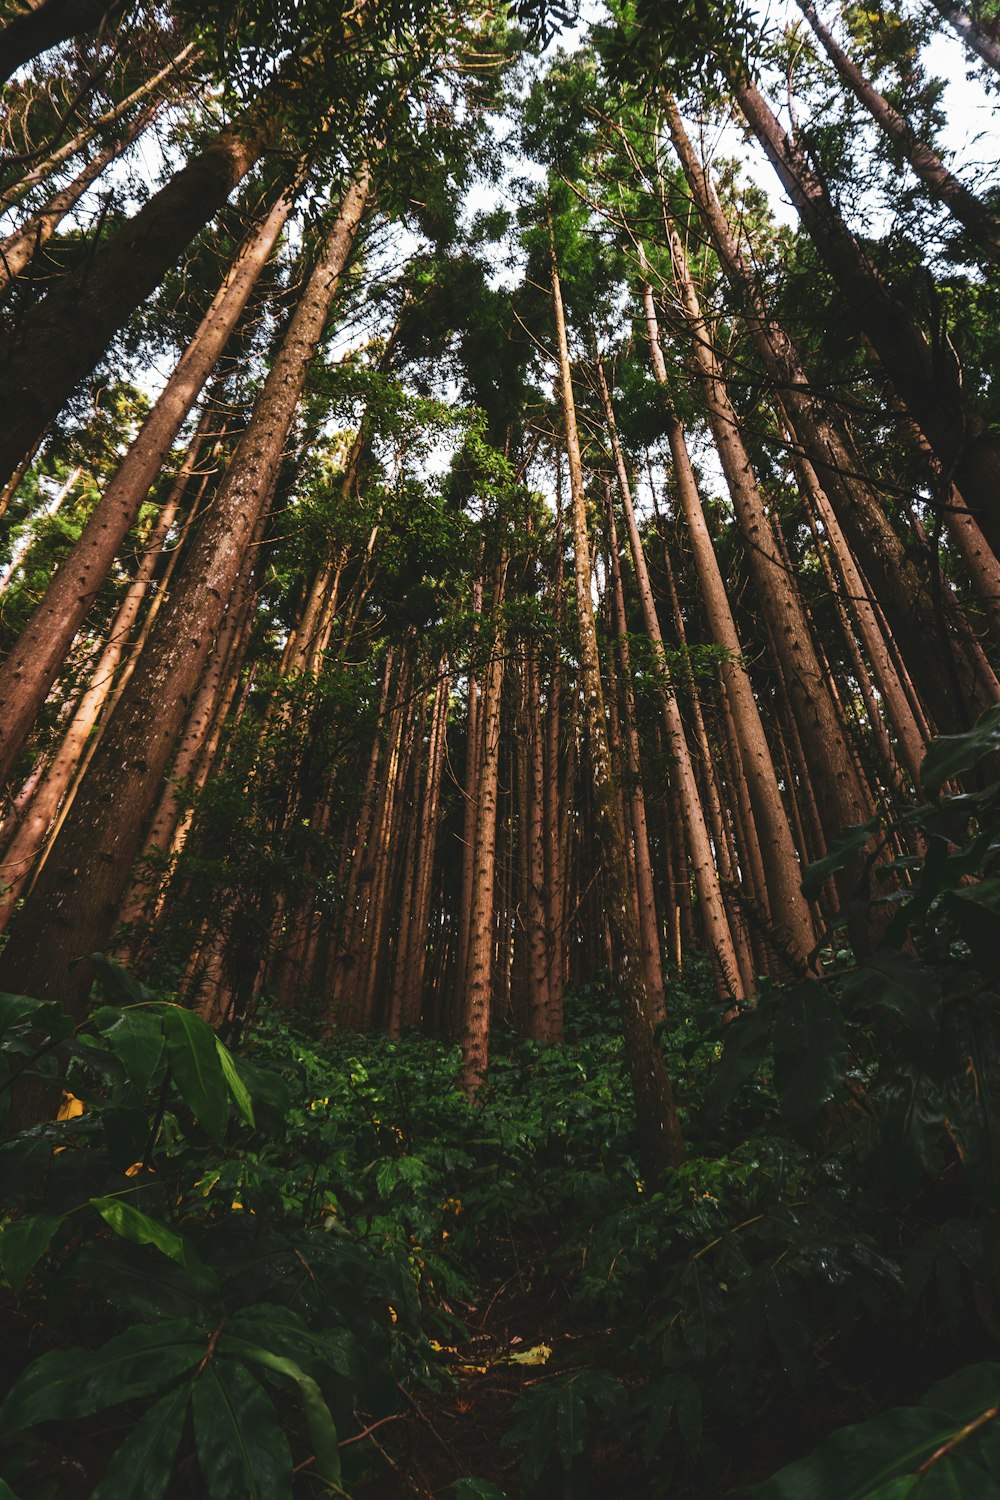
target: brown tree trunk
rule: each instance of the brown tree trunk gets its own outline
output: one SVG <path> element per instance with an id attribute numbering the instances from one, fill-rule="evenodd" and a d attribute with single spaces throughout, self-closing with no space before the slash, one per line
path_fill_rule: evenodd
<path id="1" fill-rule="evenodd" d="M 94 725 L 111 696 L 117 672 L 128 645 L 162 555 L 163 547 L 191 478 L 212 414 L 205 412 L 183 463 L 145 545 L 144 555 L 116 615 L 89 684 L 78 703 L 56 753 L 0 863 L 0 886 L 6 887 L 0 896 L 0 932 L 5 929 L 14 905 L 31 874 L 59 808 L 79 768 Z"/>
<path id="2" fill-rule="evenodd" d="M 927 582 L 890 525 L 877 496 L 863 476 L 855 453 L 812 390 L 797 349 L 784 328 L 768 315 L 753 272 L 741 252 L 707 176 L 696 157 L 672 99 L 666 99 L 671 136 L 699 213 L 707 228 L 725 274 L 742 301 L 748 326 L 760 357 L 777 388 L 795 434 L 854 553 L 870 579 L 891 622 L 896 639 L 904 643 L 910 672 L 944 733 L 967 728 L 967 701 L 975 713 L 984 711 L 986 703 L 977 705 L 975 675 L 941 629 L 935 601 Z M 864 625 L 868 654 L 882 692 L 888 696 L 893 689 L 881 676 L 884 656 Z M 905 739 L 905 716 L 895 719 L 898 734 Z M 956 695 L 953 684 L 957 672 L 963 690 Z"/>
<path id="3" fill-rule="evenodd" d="M 0 348 L 0 478 L 11 474 L 37 436 L 46 431 L 76 385 L 94 369 L 114 334 L 124 325 L 192 239 L 229 198 L 230 194 L 277 136 L 276 88 L 258 100 L 251 114 L 220 131 L 199 154 L 172 177 L 120 230 L 98 247 L 79 270 L 66 276 L 35 306 L 26 312 Z"/>
<path id="4" fill-rule="evenodd" d="M 851 317 L 867 338 L 891 382 L 979 522 L 994 551 L 1000 555 L 1000 434 L 971 409 L 962 389 L 960 368 L 949 340 L 938 340 L 933 346 L 889 288 L 835 208 L 819 175 L 811 170 L 800 148 L 791 142 L 756 86 L 745 80 L 734 85 L 735 98 L 790 197 L 825 266 L 840 289 Z"/>
<path id="5" fill-rule="evenodd" d="M 311 361 L 315 355 L 366 203 L 369 179 L 366 168 L 348 189 L 332 232 L 302 294 L 258 400 L 250 426 L 241 439 L 177 587 L 147 644 L 143 672 L 132 677 L 28 906 L 20 913 L 0 962 L 0 983 L 61 1001 L 76 1015 L 84 1014 L 93 972 L 85 957 L 105 945 L 189 701 L 203 667 L 262 508 L 272 490 Z"/>
<path id="6" fill-rule="evenodd" d="M 502 613 L 508 559 L 504 555 L 497 564 L 493 592 L 494 625 L 489 658 L 484 669 L 480 709 L 478 766 L 476 778 L 475 821 L 473 840 L 471 901 L 468 919 L 468 942 L 465 973 L 459 974 L 462 1060 L 458 1086 L 471 1098 L 485 1081 L 489 1060 L 489 1033 L 493 992 L 494 910 L 502 684 L 504 670 Z"/>
<path id="7" fill-rule="evenodd" d="M 33 0 L 27 0 L 19 14 L 15 14 L 0 30 L 0 84 L 6 82 L 15 71 L 44 52 L 64 41 L 104 28 L 117 19 L 126 8 L 126 0 Z"/>
<path id="8" fill-rule="evenodd" d="M 551 253 L 552 285 L 563 414 L 570 473 L 572 520 L 581 680 L 599 842 L 613 934 L 624 1043 L 635 1103 L 641 1172 L 652 1183 L 684 1160 L 685 1148 L 671 1083 L 655 1037 L 643 976 L 639 940 L 629 884 L 626 851 L 612 778 L 591 591 L 590 549 L 581 458 L 572 385 L 568 342 L 554 242 Z"/>
<path id="9" fill-rule="evenodd" d="M 969 232 L 978 247 L 990 261 L 1000 261 L 1000 223 L 984 203 L 951 173 L 934 150 L 917 136 L 912 126 L 866 78 L 862 72 L 840 46 L 820 18 L 811 0 L 796 1 L 843 81 L 909 163 L 915 174 L 934 198 L 944 203 L 950 212 Z"/>
<path id="10" fill-rule="evenodd" d="M 977 54 L 993 71 L 1000 73 L 1000 46 L 964 9 L 948 0 L 930 0 L 933 5 L 958 34 L 969 49 Z"/>
<path id="11" fill-rule="evenodd" d="M 291 201 L 283 194 L 247 241 L 126 456 L 94 510 L 68 558 L 59 569 L 0 670 L 0 786 L 6 780 L 64 660 L 67 651 L 111 567 L 182 424 L 229 339 L 287 218 Z"/>
<path id="12" fill-rule="evenodd" d="M 71 182 L 54 194 L 44 207 L 25 221 L 17 230 L 0 241 L 0 296 L 20 276 L 53 236 L 60 223 L 109 164 L 128 149 L 152 121 L 163 105 L 155 103 L 142 111 L 125 133 L 98 152 L 80 170 Z"/>
<path id="13" fill-rule="evenodd" d="M 602 367 L 598 361 L 597 373 L 616 469 L 644 625 L 657 663 L 664 725 L 675 761 L 674 767 L 693 873 L 699 900 L 699 912 L 720 988 L 720 997 L 742 998 L 739 965 L 715 865 L 711 842 L 677 700 L 669 678 L 669 670 L 643 547 L 635 516 L 629 480 L 614 421 L 614 415 Z"/>

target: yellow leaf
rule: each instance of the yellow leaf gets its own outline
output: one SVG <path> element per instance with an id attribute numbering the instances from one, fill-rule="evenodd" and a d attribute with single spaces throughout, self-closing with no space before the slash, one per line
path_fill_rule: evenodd
<path id="1" fill-rule="evenodd" d="M 508 1362 L 531 1366 L 538 1366 L 547 1363 L 552 1353 L 551 1347 L 542 1344 L 523 1351 L 516 1352 L 508 1356 Z"/>
<path id="2" fill-rule="evenodd" d="M 71 1094 L 63 1091 L 63 1101 L 57 1113 L 57 1120 L 62 1121 L 74 1119 L 82 1115 L 84 1111 L 84 1106 L 83 1102 Z"/>

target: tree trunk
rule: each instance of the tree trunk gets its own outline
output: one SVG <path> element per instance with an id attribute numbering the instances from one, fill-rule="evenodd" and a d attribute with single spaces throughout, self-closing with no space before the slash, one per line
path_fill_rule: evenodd
<path id="1" fill-rule="evenodd" d="M 180 428 L 238 322 L 256 282 L 273 249 L 290 209 L 290 199 L 283 194 L 244 246 L 126 456 L 69 555 L 56 574 L 0 670 L 0 785 L 6 780 L 64 660 L 68 648 L 99 591 Z"/>
<path id="2" fill-rule="evenodd" d="M 969 407 L 962 388 L 961 371 L 949 339 L 940 340 L 933 346 L 886 284 L 834 206 L 820 177 L 809 167 L 801 150 L 791 142 L 755 85 L 741 80 L 733 89 L 740 108 L 775 169 L 827 269 L 840 288 L 851 317 L 872 346 L 886 374 L 978 520 L 995 552 L 1000 556 L 1000 434 Z"/>
<path id="3" fill-rule="evenodd" d="M 503 555 L 496 567 L 493 594 L 494 625 L 489 658 L 484 669 L 479 716 L 479 742 L 472 862 L 472 883 L 465 973 L 459 974 L 462 1060 L 458 1085 L 470 1099 L 485 1081 L 489 1059 L 489 1035 L 493 992 L 494 908 L 502 687 L 504 667 L 502 617 L 507 561 Z"/>
<path id="4" fill-rule="evenodd" d="M 657 665 L 664 725 L 675 761 L 674 766 L 691 863 L 698 895 L 700 914 L 719 985 L 720 998 L 742 999 L 739 965 L 715 865 L 712 846 L 676 696 L 669 679 L 669 670 L 643 547 L 634 512 L 631 491 L 603 369 L 598 361 L 596 371 L 613 453 L 645 630 L 650 640 Z"/>
<path id="5" fill-rule="evenodd" d="M 944 203 L 952 215 L 966 228 L 981 251 L 991 261 L 1000 261 L 1000 223 L 983 202 L 953 175 L 933 149 L 918 138 L 912 126 L 864 76 L 862 72 L 840 46 L 820 18 L 811 0 L 796 1 L 843 81 L 909 163 L 915 174 L 935 199 Z"/>
<path id="6" fill-rule="evenodd" d="M 967 727 L 967 703 L 972 705 L 974 716 L 989 706 L 976 698 L 975 674 L 941 629 L 936 604 L 927 582 L 891 527 L 876 495 L 861 473 L 858 458 L 811 389 L 798 352 L 786 330 L 768 315 L 752 269 L 743 257 L 705 171 L 697 160 L 672 98 L 666 104 L 672 139 L 693 197 L 727 277 L 743 304 L 747 324 L 765 368 L 775 383 L 794 432 L 847 539 L 873 585 L 891 623 L 896 640 L 904 643 L 909 671 L 943 732 L 957 732 Z M 892 695 L 890 681 L 882 677 L 885 654 L 864 625 L 866 645 L 882 694 Z M 905 738 L 905 716 L 894 718 L 898 734 Z M 956 696 L 953 683 L 957 671 L 963 691 Z"/>
<path id="7" fill-rule="evenodd" d="M 1000 73 L 1000 45 L 967 13 L 949 0 L 930 0 L 933 5 L 961 38 L 968 48 L 979 56 L 993 71 Z"/>
<path id="8" fill-rule="evenodd" d="M 590 754 L 593 791 L 610 920 L 617 950 L 615 954 L 624 1043 L 635 1103 L 641 1171 L 652 1184 L 684 1160 L 685 1148 L 671 1083 L 655 1037 L 644 982 L 624 841 L 612 779 L 591 592 L 590 551 L 582 466 L 571 377 L 569 350 L 554 243 L 550 254 L 562 406 L 570 474 L 573 541 L 582 692 L 584 697 L 586 738 Z"/>
<path id="9" fill-rule="evenodd" d="M 276 88 L 260 98 L 252 112 L 219 132 L 209 144 L 180 170 L 108 242 L 98 245 L 84 266 L 63 278 L 37 305 L 27 311 L 0 348 L 0 478 L 12 472 L 37 435 L 46 431 L 76 385 L 94 369 L 114 334 L 123 327 L 197 233 L 204 228 L 277 135 Z"/>
<path id="10" fill-rule="evenodd" d="M 112 161 L 126 152 L 152 121 L 163 105 L 156 103 L 146 108 L 122 136 L 98 152 L 78 173 L 71 182 L 54 194 L 44 207 L 25 221 L 18 229 L 0 242 L 0 294 L 4 293 L 51 239 L 62 220 L 75 206 L 86 191 Z"/>
<path id="11" fill-rule="evenodd" d="M 350 186 L 324 250 L 304 290 L 258 400 L 250 426 L 241 438 L 179 583 L 147 644 L 144 670 L 130 681 L 31 900 L 15 924 L 0 963 L 0 980 L 15 990 L 60 1000 L 76 1015 L 84 1014 L 93 972 L 85 957 L 105 945 L 191 695 L 197 683 L 262 508 L 272 490 L 311 361 L 315 355 L 366 203 L 370 177 L 366 167 Z"/>
<path id="12" fill-rule="evenodd" d="M 47 50 L 73 37 L 89 34 L 117 19 L 126 8 L 126 0 L 43 0 L 32 5 L 29 1 L 27 7 L 0 29 L 0 84 L 6 82 L 14 72 Z"/>

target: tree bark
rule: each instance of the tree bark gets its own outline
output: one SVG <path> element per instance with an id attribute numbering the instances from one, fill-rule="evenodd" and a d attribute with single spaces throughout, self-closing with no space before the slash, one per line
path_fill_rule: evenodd
<path id="1" fill-rule="evenodd" d="M 991 261 L 1000 261 L 1000 223 L 983 202 L 953 175 L 934 150 L 918 137 L 912 126 L 866 78 L 859 68 L 843 50 L 820 18 L 812 0 L 797 0 L 799 6 L 843 81 L 909 163 L 915 174 L 934 198 L 944 203 L 948 210 L 968 231 L 982 253 Z"/>
<path id="2" fill-rule="evenodd" d="M 685 1148 L 671 1083 L 655 1037 L 644 982 L 624 841 L 612 778 L 591 591 L 590 550 L 582 469 L 561 288 L 553 241 L 551 249 L 552 290 L 560 374 L 560 389 L 571 484 L 573 544 L 582 690 L 598 833 L 612 931 L 616 944 L 617 983 L 625 1048 L 635 1103 L 641 1171 L 653 1183 L 684 1160 Z"/>
<path id="3" fill-rule="evenodd" d="M 60 567 L 0 671 L 0 786 L 6 781 L 63 662 L 66 653 L 112 565 L 181 426 L 233 332 L 285 222 L 292 203 L 283 193 L 242 249 L 133 444 L 91 516 L 68 558 Z"/>
<path id="4" fill-rule="evenodd" d="M 240 441 L 178 585 L 147 644 L 143 673 L 132 676 L 31 900 L 14 925 L 0 964 L 0 982 L 17 991 L 60 1000 L 75 1016 L 84 1014 L 93 971 L 86 956 L 105 945 L 178 733 L 263 506 L 271 492 L 312 359 L 316 352 L 366 204 L 370 176 L 366 166 L 349 188 L 326 245 L 306 285 L 256 405 L 252 421 Z"/>
<path id="5" fill-rule="evenodd" d="M 126 0 L 43 0 L 33 4 L 29 2 L 21 14 L 14 16 L 0 31 L 0 84 L 5 83 L 15 71 L 49 49 L 76 36 L 87 35 L 114 20 L 126 9 Z"/>

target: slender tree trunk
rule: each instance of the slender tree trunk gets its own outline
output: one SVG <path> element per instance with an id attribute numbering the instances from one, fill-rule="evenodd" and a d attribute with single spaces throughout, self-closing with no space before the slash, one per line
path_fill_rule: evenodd
<path id="1" fill-rule="evenodd" d="M 85 192 L 111 162 L 125 153 L 154 119 L 162 104 L 153 104 L 142 112 L 123 135 L 101 150 L 80 170 L 70 183 L 53 195 L 41 210 L 31 216 L 14 232 L 0 242 L 0 295 L 4 292 L 31 263 L 52 237 L 65 216 L 74 208 Z"/>
<path id="2" fill-rule="evenodd" d="M 898 298 L 894 296 L 834 206 L 820 177 L 810 169 L 800 148 L 790 141 L 763 97 L 753 84 L 742 80 L 734 86 L 737 102 L 789 195 L 824 264 L 842 292 L 851 317 L 865 335 L 895 389 L 978 520 L 992 547 L 1000 556 L 1000 433 L 971 409 L 962 389 L 960 368 L 949 340 L 941 340 L 933 347 Z"/>
<path id="3" fill-rule="evenodd" d="M 244 246 L 168 382 L 70 554 L 56 574 L 0 670 L 0 785 L 4 782 L 61 667 L 67 651 L 111 567 L 182 424 L 232 334 L 287 218 L 291 200 L 283 194 Z"/>
<path id="4" fill-rule="evenodd" d="M 107 127 L 121 122 L 135 104 L 140 102 L 157 89 L 162 82 L 173 74 L 180 78 L 184 63 L 199 57 L 194 44 L 188 44 L 165 65 L 141 84 L 131 93 L 92 121 L 62 145 L 43 153 L 42 158 L 16 181 L 0 189 L 0 208 L 6 212 L 25 196 L 32 187 L 54 175 L 63 164 L 84 149 Z"/>
<path id="5" fill-rule="evenodd" d="M 93 971 L 84 957 L 105 945 L 192 692 L 200 675 L 262 508 L 271 493 L 311 361 L 316 353 L 365 205 L 369 184 L 367 168 L 349 188 L 325 248 L 306 285 L 255 408 L 253 419 L 240 441 L 179 583 L 147 644 L 143 673 L 132 677 L 29 904 L 19 916 L 0 961 L 0 980 L 16 990 L 60 1000 L 76 1015 L 84 1014 Z"/>
<path id="6" fill-rule="evenodd" d="M 0 932 L 5 928 L 15 902 L 28 879 L 61 804 L 78 769 L 93 727 L 112 693 L 114 681 L 162 555 L 163 547 L 199 456 L 211 415 L 206 411 L 189 448 L 188 453 L 146 543 L 144 555 L 116 615 L 103 650 L 61 742 L 0 865 L 0 884 L 6 887 L 0 897 Z"/>
<path id="7" fill-rule="evenodd" d="M 1000 73 L 1000 45 L 966 12 L 950 0 L 931 0 L 932 4 L 961 38 L 968 48 L 979 56 L 993 71 Z"/>
<path id="8" fill-rule="evenodd" d="M 475 834 L 478 798 L 480 686 L 474 665 L 470 664 L 467 676 L 466 757 L 463 793 L 464 805 L 462 840 L 462 872 L 460 894 L 454 1015 L 456 1034 L 461 1024 L 464 985 L 468 966 L 468 960 L 475 851 Z M 482 614 L 483 580 L 480 570 L 473 583 L 473 614 L 478 617 Z"/>
<path id="9" fill-rule="evenodd" d="M 463 1054 L 458 1086 L 471 1098 L 485 1081 L 489 1059 L 489 1033 L 493 991 L 494 911 L 502 685 L 504 666 L 501 610 L 504 597 L 507 559 L 504 555 L 497 564 L 493 593 L 494 624 L 489 659 L 484 669 L 480 711 L 480 745 L 476 783 L 476 813 L 473 843 L 471 904 L 468 922 L 468 944 L 465 974 L 459 976 L 461 1007 L 460 1047 Z"/>
<path id="10" fill-rule="evenodd" d="M 79 270 L 68 275 L 20 319 L 0 348 L 0 477 L 10 474 L 38 435 L 46 431 L 76 385 L 95 368 L 110 340 L 161 281 L 165 272 L 219 209 L 277 135 L 276 88 L 258 100 L 252 113 L 224 129 L 192 160 L 179 170 L 121 229 L 100 246 Z"/>
<path id="11" fill-rule="evenodd" d="M 643 547 L 635 516 L 630 485 L 603 370 L 598 361 L 597 376 L 611 442 L 645 630 L 650 640 L 658 669 L 664 724 L 675 761 L 674 766 L 703 927 L 723 997 L 742 998 L 739 966 L 715 864 L 712 846 L 676 696 L 669 679 L 669 670 Z"/>
<path id="12" fill-rule="evenodd" d="M 935 199 L 944 203 L 948 210 L 968 231 L 983 254 L 992 261 L 1000 261 L 1000 223 L 983 202 L 957 179 L 931 147 L 919 139 L 913 127 L 865 77 L 863 73 L 843 50 L 820 18 L 812 0 L 797 0 L 799 6 L 843 81 L 908 162 L 915 174 Z"/>
<path id="13" fill-rule="evenodd" d="M 552 285 L 563 414 L 569 462 L 581 680 L 595 807 L 612 931 L 617 943 L 616 964 L 625 1050 L 635 1101 L 641 1171 L 652 1183 L 683 1160 L 685 1148 L 669 1076 L 655 1038 L 644 981 L 624 841 L 612 778 L 591 591 L 590 551 L 582 468 L 561 289 L 553 242 L 552 247 Z"/>
<path id="14" fill-rule="evenodd" d="M 441 660 L 435 693 L 428 750 L 427 771 L 423 792 L 416 862 L 416 875 L 409 928 L 410 940 L 405 958 L 400 1010 L 402 1026 L 415 1028 L 421 1021 L 432 891 L 432 881 L 437 843 L 440 794 L 446 750 L 447 722 L 451 680 L 446 660 Z"/>
<path id="15" fill-rule="evenodd" d="M 869 796 L 858 775 L 850 745 L 823 674 L 802 603 L 778 549 L 741 434 L 739 420 L 731 403 L 710 331 L 702 315 L 678 234 L 667 220 L 675 279 L 707 408 L 708 417 L 741 534 L 746 544 L 747 563 L 791 693 L 791 702 L 807 754 L 817 796 L 823 810 L 824 826 L 830 838 L 843 827 L 865 822 L 869 815 Z M 868 929 L 869 917 L 855 908 L 850 931 L 860 957 L 875 939 Z M 864 866 L 861 858 L 841 879 L 845 904 L 853 897 Z"/>
<path id="16" fill-rule="evenodd" d="M 694 199 L 728 280 L 742 301 L 750 333 L 767 372 L 774 381 L 794 432 L 854 553 L 870 579 L 887 614 L 897 641 L 904 642 L 909 670 L 943 732 L 957 732 L 967 727 L 967 703 L 976 715 L 989 705 L 978 700 L 975 674 L 941 628 L 935 601 L 927 582 L 890 525 L 876 494 L 863 476 L 855 453 L 813 392 L 797 349 L 784 328 L 768 315 L 753 272 L 741 252 L 707 176 L 694 153 L 673 100 L 667 98 L 667 113 L 672 139 Z M 893 688 L 882 677 L 884 653 L 864 626 L 866 647 L 882 693 L 890 696 Z M 905 716 L 894 718 L 898 734 L 905 738 Z M 957 696 L 953 684 L 957 672 L 963 690 Z"/>
<path id="17" fill-rule="evenodd" d="M 69 476 L 50 499 L 42 504 L 34 514 L 26 521 L 23 533 L 14 544 L 9 562 L 0 572 L 0 595 L 5 591 L 28 556 L 36 539 L 36 530 L 38 521 L 49 519 L 56 515 L 75 487 L 83 472 L 81 466 L 75 466 Z"/>

